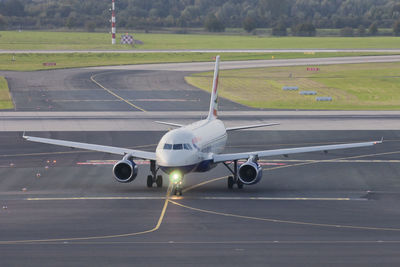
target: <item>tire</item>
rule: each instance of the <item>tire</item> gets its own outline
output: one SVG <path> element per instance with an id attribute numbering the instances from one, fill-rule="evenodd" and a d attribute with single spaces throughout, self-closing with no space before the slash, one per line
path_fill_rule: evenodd
<path id="1" fill-rule="evenodd" d="M 244 185 L 239 179 L 237 182 L 238 189 L 243 189 L 243 185 Z"/>
<path id="2" fill-rule="evenodd" d="M 182 189 L 177 189 L 176 192 L 176 194 L 174 195 L 178 196 L 182 196 Z"/>
<path id="3" fill-rule="evenodd" d="M 151 188 L 153 185 L 153 177 L 150 175 L 148 175 L 147 178 L 147 187 Z"/>
<path id="4" fill-rule="evenodd" d="M 159 188 L 163 186 L 163 179 L 162 175 L 158 175 L 156 180 L 156 184 L 158 188 Z"/>
<path id="5" fill-rule="evenodd" d="M 232 176 L 229 176 L 227 180 L 228 189 L 232 189 L 234 184 L 234 181 Z"/>

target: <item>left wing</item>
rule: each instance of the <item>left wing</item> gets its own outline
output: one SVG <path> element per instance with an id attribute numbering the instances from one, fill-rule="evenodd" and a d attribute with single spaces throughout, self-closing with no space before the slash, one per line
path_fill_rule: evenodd
<path id="1" fill-rule="evenodd" d="M 333 145 L 315 146 L 294 148 L 282 149 L 268 150 L 249 152 L 236 153 L 226 154 L 216 154 L 212 155 L 212 158 L 215 163 L 243 159 L 247 159 L 251 156 L 265 157 L 269 156 L 284 155 L 299 153 L 320 151 L 324 151 L 340 149 L 354 148 L 371 146 L 382 143 L 383 139 L 379 141 L 366 142 L 343 144 Z"/>
<path id="2" fill-rule="evenodd" d="M 68 147 L 73 148 L 77 148 L 96 151 L 109 153 L 113 154 L 124 155 L 129 154 L 133 157 L 136 158 L 152 160 L 156 160 L 156 156 L 154 152 L 150 152 L 116 147 L 92 144 L 76 142 L 44 138 L 27 136 L 23 135 L 23 138 L 29 141 L 56 145 Z"/>

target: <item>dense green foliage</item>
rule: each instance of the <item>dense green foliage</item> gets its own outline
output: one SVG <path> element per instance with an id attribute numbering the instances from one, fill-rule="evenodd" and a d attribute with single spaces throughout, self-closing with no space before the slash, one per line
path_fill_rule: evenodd
<path id="1" fill-rule="evenodd" d="M 395 21 L 400 18 L 400 0 L 394 0 L 145 0 L 116 0 L 117 14 L 117 26 L 124 28 L 181 27 L 204 27 L 206 20 L 214 14 L 220 24 L 218 30 L 228 27 L 234 27 L 239 28 L 243 26 L 246 18 L 252 18 L 257 28 L 274 27 L 280 21 L 285 21 L 287 28 L 292 28 L 296 25 L 307 22 L 311 23 L 317 28 L 339 28 L 350 27 L 355 29 L 362 25 L 367 28 L 376 21 L 376 27 L 392 28 Z M 20 27 L 24 29 L 46 29 L 65 27 L 93 30 L 93 26 L 104 29 L 109 26 L 111 0 L 70 0 L 66 1 L 56 0 L 0 0 L 0 28 L 16 29 Z M 248 31 L 254 26 L 246 23 Z"/>

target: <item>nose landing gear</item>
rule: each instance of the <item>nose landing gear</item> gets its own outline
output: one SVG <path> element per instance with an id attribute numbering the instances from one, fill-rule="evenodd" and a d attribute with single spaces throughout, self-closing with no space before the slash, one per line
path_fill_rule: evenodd
<path id="1" fill-rule="evenodd" d="M 178 183 L 180 184 L 176 184 L 174 185 L 173 194 L 177 196 L 182 196 L 182 183 Z"/>

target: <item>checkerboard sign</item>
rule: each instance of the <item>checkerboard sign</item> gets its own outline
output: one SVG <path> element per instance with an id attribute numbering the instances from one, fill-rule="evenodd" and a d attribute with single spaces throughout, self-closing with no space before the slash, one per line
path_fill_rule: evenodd
<path id="1" fill-rule="evenodd" d="M 122 35 L 121 38 L 121 42 L 119 43 L 124 44 L 133 44 L 133 36 L 131 35 Z"/>

